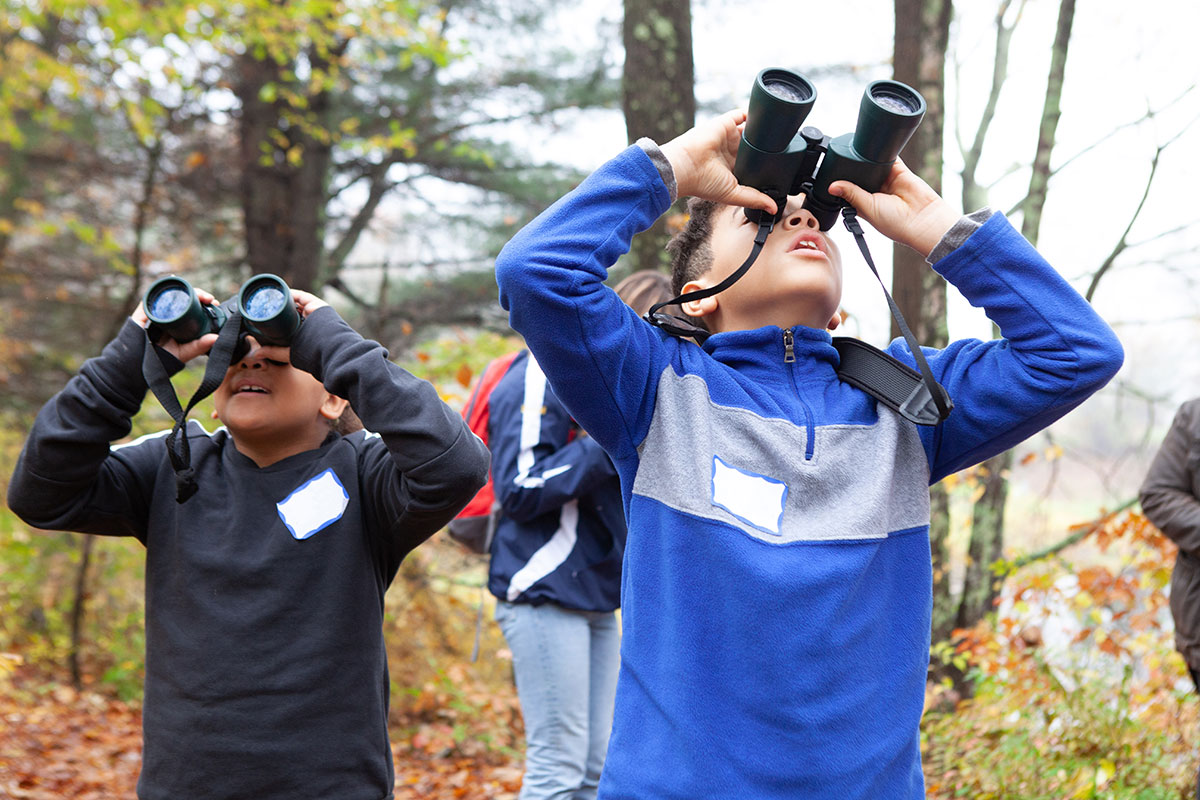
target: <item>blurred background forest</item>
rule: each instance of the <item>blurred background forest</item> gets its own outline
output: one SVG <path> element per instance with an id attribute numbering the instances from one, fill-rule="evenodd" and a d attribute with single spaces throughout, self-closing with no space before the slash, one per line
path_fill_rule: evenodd
<path id="1" fill-rule="evenodd" d="M 1194 154 L 1200 147 L 1200 69 L 1192 36 L 1200 11 L 1169 0 L 1128 4 L 1066 0 L 852 0 L 823 7 L 780 0 L 749 5 L 719 0 L 591 0 L 567 6 L 523 0 L 246 0 L 229 4 L 176 0 L 0 0 L 0 488 L 4 487 L 36 409 L 112 337 L 154 278 L 177 273 L 225 298 L 250 274 L 272 272 L 331 301 L 345 317 L 460 408 L 474 377 L 490 358 L 519 345 L 497 305 L 492 260 L 508 236 L 608 157 L 641 135 L 663 143 L 705 117 L 744 104 L 755 73 L 768 65 L 796 68 L 815 81 L 820 98 L 809 122 L 834 136 L 852 129 L 859 96 L 869 80 L 892 76 L 921 90 L 930 111 L 903 158 L 955 205 L 1000 207 L 1113 324 L 1127 348 L 1127 364 L 1113 384 L 1042 436 L 933 488 L 934 632 L 923 744 L 930 797 L 1047 798 L 1177 798 L 1194 796 L 1198 715 L 1190 681 L 1172 645 L 1166 594 L 1174 547 L 1140 516 L 1135 491 L 1179 401 L 1200 392 L 1200 316 L 1194 262 L 1200 247 Z M 142 549 L 135 543 L 31 530 L 0 508 L 0 797 L 130 797 L 139 759 L 138 708 L 142 670 Z M 514 797 L 520 780 L 521 725 L 506 652 L 482 588 L 487 566 L 440 535 L 408 558 L 387 600 L 398 797 Z M 994 331 L 913 254 L 870 234 L 871 247 L 905 315 L 925 345 Z M 887 308 L 844 233 L 849 332 L 880 345 L 891 337 Z M 663 243 L 683 213 L 677 208 L 636 241 L 613 275 L 664 266 Z M 170 417 L 151 398 L 136 421 L 134 435 L 170 426 Z M 200 378 L 190 370 L 177 383 L 182 397 Z"/>

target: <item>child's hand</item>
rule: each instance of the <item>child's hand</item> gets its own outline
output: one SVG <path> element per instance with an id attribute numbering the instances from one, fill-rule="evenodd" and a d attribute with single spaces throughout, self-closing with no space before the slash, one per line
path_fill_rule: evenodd
<path id="1" fill-rule="evenodd" d="M 869 193 L 848 181 L 836 181 L 829 186 L 830 193 L 847 201 L 875 228 L 892 240 L 906 245 L 927 257 L 960 216 L 933 189 L 897 159 L 890 174 L 878 193 Z"/>
<path id="2" fill-rule="evenodd" d="M 301 317 L 306 317 L 317 309 L 329 305 L 327 303 L 311 293 L 299 290 L 293 289 L 291 291 Z"/>
<path id="3" fill-rule="evenodd" d="M 761 209 L 772 213 L 776 212 L 775 203 L 767 195 L 752 188 L 739 185 L 732 172 L 741 136 L 740 128 L 747 116 L 744 111 L 731 111 L 713 120 L 700 124 L 660 147 L 673 168 L 679 197 L 694 196 L 740 207 Z"/>
<path id="4" fill-rule="evenodd" d="M 208 353 L 219 336 L 213 332 L 192 341 L 184 343 L 179 343 L 169 336 L 163 335 L 157 345 L 171 354 L 181 362 L 185 363 L 197 357 Z M 141 302 L 139 303 L 135 310 L 131 314 L 131 319 L 141 327 L 146 329 L 151 323 Z M 219 301 L 210 293 L 201 289 L 194 289 L 201 304 L 208 305 L 219 305 Z"/>

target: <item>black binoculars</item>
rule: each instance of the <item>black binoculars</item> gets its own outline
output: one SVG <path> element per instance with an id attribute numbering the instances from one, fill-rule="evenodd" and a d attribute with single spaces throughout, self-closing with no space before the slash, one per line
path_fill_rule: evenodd
<path id="1" fill-rule="evenodd" d="M 180 343 L 192 341 L 209 333 L 219 333 L 236 312 L 240 314 L 241 340 L 249 333 L 262 345 L 289 346 L 301 321 L 289 287 L 283 279 L 273 274 L 263 273 L 252 277 L 244 283 L 237 295 L 219 305 L 202 304 L 189 282 L 182 277 L 170 276 L 158 279 L 148 288 L 143 297 L 143 306 L 150 321 L 158 330 Z"/>
<path id="2" fill-rule="evenodd" d="M 734 170 L 739 183 L 762 191 L 777 203 L 776 221 L 782 216 L 788 195 L 805 194 L 804 207 L 814 215 L 822 230 L 828 230 L 836 220 L 839 210 L 848 203 L 828 193 L 830 184 L 845 179 L 872 193 L 883 185 L 899 153 L 919 125 L 927 107 L 920 93 L 898 81 L 880 80 L 871 83 L 863 93 L 855 132 L 831 139 L 814 127 L 801 127 L 816 100 L 816 90 L 811 82 L 795 71 L 771 67 L 759 73 L 753 87 Z M 746 209 L 747 216 L 758 223 L 771 215 L 755 209 Z"/>

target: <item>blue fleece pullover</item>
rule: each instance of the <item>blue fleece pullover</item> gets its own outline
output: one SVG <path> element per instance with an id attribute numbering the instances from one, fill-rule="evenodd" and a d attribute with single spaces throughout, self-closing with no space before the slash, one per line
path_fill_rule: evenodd
<path id="1" fill-rule="evenodd" d="M 669 192 L 646 152 L 632 146 L 541 215 L 508 244 L 496 262 L 501 301 L 574 418 L 612 455 L 620 476 L 629 528 L 622 583 L 623 641 L 614 726 L 600 792 L 601 798 L 808 798 L 896 800 L 924 797 L 918 732 L 928 659 L 931 604 L 928 484 L 1012 446 L 1061 417 L 1108 381 L 1122 364 L 1122 349 L 1108 326 L 998 213 L 935 265 L 938 271 L 999 325 L 1004 338 L 994 341 L 963 340 L 927 354 L 933 372 L 957 403 L 951 417 L 936 428 L 917 428 L 835 377 L 838 356 L 824 330 L 767 327 L 712 335 L 702 348 L 647 326 L 604 285 L 607 269 L 670 204 Z M 910 365 L 912 356 L 899 340 L 888 351 Z"/>

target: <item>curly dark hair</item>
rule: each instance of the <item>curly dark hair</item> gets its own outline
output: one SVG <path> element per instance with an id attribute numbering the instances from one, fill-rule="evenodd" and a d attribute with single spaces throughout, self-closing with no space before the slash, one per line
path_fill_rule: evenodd
<path id="1" fill-rule="evenodd" d="M 671 256 L 671 289 L 677 296 L 686 284 L 701 277 L 711 269 L 713 257 L 710 242 L 713 230 L 713 216 L 723 206 L 714 201 L 692 197 L 687 203 L 687 221 L 682 230 L 669 241 L 666 248 Z"/>
<path id="2" fill-rule="evenodd" d="M 725 206 L 714 201 L 692 197 L 687 203 L 687 220 L 682 230 L 667 243 L 667 250 L 671 256 L 671 284 L 673 293 L 678 296 L 686 284 L 703 276 L 713 267 L 713 256 L 710 242 L 713 231 L 714 215 Z M 691 317 L 692 323 L 702 328 L 708 329 L 703 319 Z"/>

